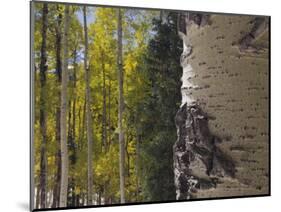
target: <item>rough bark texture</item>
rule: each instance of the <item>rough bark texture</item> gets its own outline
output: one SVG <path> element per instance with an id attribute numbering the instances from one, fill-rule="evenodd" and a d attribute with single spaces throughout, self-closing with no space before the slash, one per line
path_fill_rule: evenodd
<path id="1" fill-rule="evenodd" d="M 174 163 L 175 183 L 177 190 L 177 199 L 189 199 L 194 197 L 198 189 L 206 189 L 215 188 L 221 177 L 235 177 L 235 166 L 231 159 L 226 156 L 217 146 L 221 141 L 218 137 L 212 135 L 208 127 L 208 116 L 196 104 L 188 106 L 186 102 L 176 114 L 176 122 L 178 139 L 173 148 L 174 152 Z"/>
<path id="2" fill-rule="evenodd" d="M 90 107 L 91 105 L 91 101 L 90 96 L 91 98 L 90 91 L 90 78 L 88 61 L 88 40 L 87 21 L 86 8 L 84 5 L 83 9 L 84 17 L 84 34 L 85 44 L 84 65 L 85 72 L 86 90 L 86 113 L 87 129 L 88 149 L 88 178 L 87 183 L 88 181 L 88 188 L 87 186 L 88 191 L 87 200 L 87 204 L 89 205 L 93 204 L 93 190 L 92 192 L 93 186 L 93 157 L 93 135 L 92 120 Z"/>
<path id="3" fill-rule="evenodd" d="M 42 15 L 42 36 L 40 66 L 40 88 L 41 86 L 40 93 L 40 125 L 42 140 L 41 144 L 40 167 L 40 204 L 41 208 L 45 208 L 46 206 L 46 202 L 47 196 L 46 192 L 47 182 L 47 162 L 46 149 L 47 139 L 46 112 L 46 72 L 48 67 L 47 64 L 47 57 L 46 48 L 47 34 L 48 20 L 47 16 L 48 12 L 48 6 L 45 2 L 45 4 L 43 4 Z"/>
<path id="4" fill-rule="evenodd" d="M 124 136 L 122 124 L 124 106 L 123 91 L 123 71 L 122 50 L 122 18 L 121 11 L 122 10 L 118 9 L 118 50 L 117 54 L 118 76 L 119 91 L 118 104 L 118 120 L 119 140 L 119 164 L 120 184 L 120 201 L 121 203 L 125 203 L 125 153 Z"/>
<path id="5" fill-rule="evenodd" d="M 177 194 L 177 199 L 202 198 L 264 194 L 268 194 L 269 189 L 268 178 L 269 173 L 268 160 L 268 74 L 268 18 L 259 18 L 251 16 L 235 16 L 217 15 L 207 16 L 191 13 L 180 15 L 179 20 L 179 34 L 183 40 L 184 48 L 181 59 L 181 64 L 183 68 L 182 87 L 182 104 L 176 116 L 176 122 L 178 133 L 178 139 L 174 146 L 174 163 L 175 183 Z"/>
<path id="6" fill-rule="evenodd" d="M 60 202 L 59 206 L 62 207 L 66 207 L 67 205 L 67 199 L 68 177 L 68 157 L 67 136 L 67 95 L 68 73 L 68 60 L 67 62 L 68 54 L 68 42 L 69 20 L 70 19 L 69 12 L 69 5 L 66 5 L 65 8 L 64 34 L 63 37 L 63 59 L 62 80 L 61 101 L 60 127 L 61 133 L 61 176 L 60 197 Z"/>

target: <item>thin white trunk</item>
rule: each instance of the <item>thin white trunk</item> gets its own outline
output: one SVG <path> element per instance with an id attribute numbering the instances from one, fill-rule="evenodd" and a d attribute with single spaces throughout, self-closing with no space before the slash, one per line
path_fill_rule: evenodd
<path id="1" fill-rule="evenodd" d="M 123 74 L 122 53 L 122 20 L 121 9 L 118 9 L 118 50 L 117 55 L 118 75 L 119 91 L 118 112 L 118 119 L 119 139 L 119 164 L 120 184 L 120 201 L 121 203 L 125 203 L 125 175 L 124 171 L 125 161 L 124 140 L 124 137 L 122 125 L 122 121 L 124 105 L 123 92 Z"/>
<path id="2" fill-rule="evenodd" d="M 67 93 L 68 73 L 68 69 L 67 71 L 68 63 L 68 43 L 69 19 L 70 19 L 69 12 L 69 5 L 66 5 L 65 8 L 64 30 L 63 41 L 63 60 L 62 79 L 61 100 L 61 107 L 60 122 L 61 128 L 60 126 L 61 134 L 61 167 L 62 165 L 61 172 L 61 178 L 60 197 L 60 201 L 59 206 L 62 207 L 66 207 L 67 205 L 67 199 L 68 177 L 68 159 L 67 138 L 67 122 Z"/>
<path id="3" fill-rule="evenodd" d="M 93 186 L 93 163 L 92 165 L 93 159 L 93 136 L 92 121 L 90 107 L 91 103 L 90 98 L 90 78 L 88 60 L 88 37 L 86 12 L 86 8 L 84 5 L 83 9 L 84 19 L 84 35 L 85 43 L 84 64 L 85 73 L 86 89 L 86 110 L 87 130 L 88 150 L 88 174 L 87 178 L 88 186 L 87 204 L 89 205 L 93 204 L 93 190 L 92 192 Z"/>

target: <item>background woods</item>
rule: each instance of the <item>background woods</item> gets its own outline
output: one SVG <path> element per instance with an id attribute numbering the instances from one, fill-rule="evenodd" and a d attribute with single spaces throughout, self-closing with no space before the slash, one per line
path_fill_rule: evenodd
<path id="1" fill-rule="evenodd" d="M 193 12 L 181 12 L 86 6 L 52 3 L 34 3 L 34 56 L 34 136 L 34 208 L 49 208 L 159 201 L 164 201 L 185 199 L 268 194 L 269 188 L 269 143 L 268 108 L 269 86 L 269 35 L 268 30 L 269 18 L 246 15 L 209 14 Z"/>
<path id="2" fill-rule="evenodd" d="M 34 176 L 35 180 L 35 208 L 61 207 L 146 201 L 157 200 L 175 199 L 173 184 L 172 159 L 172 145 L 176 138 L 176 132 L 173 119 L 180 102 L 179 88 L 181 71 L 178 61 L 182 47 L 176 28 L 177 15 L 172 13 L 164 15 L 158 11 L 143 11 L 139 10 L 74 6 L 68 5 L 35 3 L 35 40 L 34 45 L 35 69 L 35 124 L 34 128 L 35 160 Z M 172 99 L 164 99 L 169 95 Z M 157 121 L 152 117 L 158 117 Z"/>

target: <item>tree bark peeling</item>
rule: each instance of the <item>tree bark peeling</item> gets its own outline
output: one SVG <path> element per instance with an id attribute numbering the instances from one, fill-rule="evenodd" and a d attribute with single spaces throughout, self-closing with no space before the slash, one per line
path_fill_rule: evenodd
<path id="1" fill-rule="evenodd" d="M 220 150 L 216 144 L 221 142 L 221 139 L 210 132 L 208 125 L 208 116 L 201 110 L 200 106 L 196 104 L 190 105 L 184 104 L 179 110 L 176 115 L 175 122 L 176 122 L 178 139 L 173 147 L 174 157 L 174 168 L 176 192 L 177 196 L 176 197 L 177 200 L 194 198 L 198 189 L 208 189 L 216 187 L 217 183 L 219 182 L 219 178 L 228 177 L 234 178 L 235 174 L 235 166 L 232 160 Z"/>
<path id="2" fill-rule="evenodd" d="M 220 138 L 212 134 L 208 125 L 208 115 L 201 109 L 199 104 L 192 96 L 192 89 L 197 87 L 190 80 L 194 74 L 193 68 L 189 63 L 189 59 L 192 54 L 192 47 L 190 38 L 188 34 L 188 30 L 191 25 L 195 23 L 198 27 L 202 27 L 209 23 L 209 16 L 199 15 L 200 14 L 187 13 L 178 17 L 178 32 L 183 41 L 183 52 L 180 60 L 183 71 L 181 91 L 182 95 L 182 104 L 176 115 L 175 120 L 178 138 L 173 147 L 174 172 L 176 192 L 176 199 L 179 200 L 196 198 L 196 191 L 201 190 L 215 188 L 220 181 L 220 178 L 226 177 L 235 178 L 235 165 L 231 158 L 221 151 L 222 150 L 216 145 L 222 141 Z"/>

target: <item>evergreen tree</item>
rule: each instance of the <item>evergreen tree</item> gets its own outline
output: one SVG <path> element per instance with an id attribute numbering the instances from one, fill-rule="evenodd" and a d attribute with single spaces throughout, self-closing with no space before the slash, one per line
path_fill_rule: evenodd
<path id="1" fill-rule="evenodd" d="M 156 201 L 171 200 L 175 199 L 175 191 L 174 186 L 172 146 L 176 139 L 176 128 L 174 122 L 174 118 L 178 107 L 179 107 L 181 98 L 179 90 L 181 85 L 180 79 L 182 70 L 179 64 L 179 60 L 182 49 L 182 42 L 179 38 L 177 32 L 177 13 L 170 13 L 164 21 L 156 19 L 153 20 L 153 30 L 155 33 L 154 39 L 150 40 L 144 64 L 144 74 L 147 75 L 150 92 L 137 107 L 138 113 L 142 118 L 139 124 L 139 129 L 141 133 L 141 151 L 143 160 L 144 182 L 143 181 L 145 199 Z"/>

